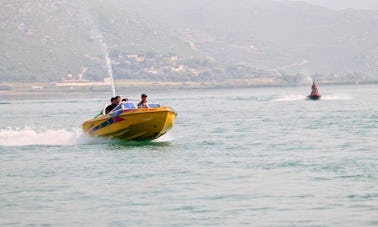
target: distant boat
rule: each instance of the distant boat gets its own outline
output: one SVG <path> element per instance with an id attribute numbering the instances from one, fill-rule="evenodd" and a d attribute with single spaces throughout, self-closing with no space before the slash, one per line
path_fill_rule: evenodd
<path id="1" fill-rule="evenodd" d="M 313 100 L 317 100 L 321 98 L 321 96 L 318 92 L 317 94 L 311 94 L 308 96 L 307 97 L 308 99 Z"/>
<path id="2" fill-rule="evenodd" d="M 314 81 L 311 87 L 312 90 L 310 95 L 306 97 L 309 99 L 312 100 L 317 100 L 321 98 L 321 96 L 315 83 Z"/>
<path id="3" fill-rule="evenodd" d="M 108 114 L 102 114 L 94 118 L 83 123 L 82 127 L 84 132 L 93 137 L 101 137 L 119 139 L 125 141 L 130 141 L 153 140 L 160 137 L 173 127 L 175 118 L 177 114 L 174 110 L 168 107 L 162 107 L 158 104 L 148 104 L 148 108 L 137 108 L 134 103 L 122 103 Z"/>

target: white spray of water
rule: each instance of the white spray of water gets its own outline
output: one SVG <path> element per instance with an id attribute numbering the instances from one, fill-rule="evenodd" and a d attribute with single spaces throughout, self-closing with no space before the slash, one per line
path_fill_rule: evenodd
<path id="1" fill-rule="evenodd" d="M 312 77 L 307 75 L 305 78 L 306 81 L 310 83 L 312 83 L 314 81 Z"/>
<path id="2" fill-rule="evenodd" d="M 308 96 L 296 94 L 291 94 L 289 95 L 285 95 L 272 100 L 274 102 L 286 102 L 295 101 L 306 100 Z M 353 97 L 349 95 L 343 94 L 330 94 L 328 95 L 323 95 L 321 98 L 321 100 L 349 100 L 353 99 Z"/>
<path id="3" fill-rule="evenodd" d="M 173 140 L 173 137 L 168 133 L 159 138 L 153 141 L 156 142 L 169 142 Z"/>
<path id="4" fill-rule="evenodd" d="M 326 95 L 322 96 L 322 100 L 349 100 L 353 99 L 353 97 L 349 95 L 345 94 L 328 94 L 330 95 Z"/>
<path id="5" fill-rule="evenodd" d="M 0 129 L 0 146 L 8 147 L 21 146 L 41 145 L 44 146 L 69 146 L 74 145 L 97 144 L 108 144 L 119 143 L 120 141 L 109 139 L 111 138 L 98 138 L 90 137 L 83 133 L 81 129 L 76 129 L 71 131 L 64 129 L 35 129 L 28 127 L 23 128 L 12 128 Z M 167 134 L 153 141 L 158 143 L 163 142 L 167 142 L 172 141 L 172 137 L 168 134 Z"/>
<path id="6" fill-rule="evenodd" d="M 287 95 L 279 97 L 280 98 L 273 99 L 274 102 L 282 102 L 295 101 L 302 100 L 306 99 L 306 96 L 302 95 L 298 95 L 292 94 L 291 95 Z"/>
<path id="7" fill-rule="evenodd" d="M 110 57 L 109 52 L 109 48 L 105 41 L 103 34 L 101 33 L 90 14 L 86 11 L 82 9 L 85 7 L 80 7 L 81 11 L 80 12 L 82 20 L 85 25 L 90 31 L 91 38 L 92 38 L 101 46 L 101 50 L 103 54 L 103 56 L 105 60 L 108 75 L 110 79 L 113 96 L 116 94 L 115 89 L 113 71 Z"/>
<path id="8" fill-rule="evenodd" d="M 110 78 L 112 88 L 112 92 L 113 96 L 114 97 L 116 93 L 115 90 L 114 80 L 112 67 L 111 60 L 109 54 L 109 50 L 107 45 L 102 34 L 99 32 L 98 31 L 96 37 L 98 37 L 98 39 L 97 39 L 101 46 L 101 48 L 103 52 L 106 64 L 108 70 L 108 74 Z"/>
<path id="9" fill-rule="evenodd" d="M 81 130 L 69 131 L 64 129 L 54 130 L 50 129 L 44 130 L 35 130 L 31 128 L 26 127 L 21 129 L 13 129 L 9 128 L 5 129 L 0 129 L 0 146 L 15 146 L 38 145 L 73 145 L 78 144 L 87 143 L 88 139 L 85 135 L 82 134 Z"/>

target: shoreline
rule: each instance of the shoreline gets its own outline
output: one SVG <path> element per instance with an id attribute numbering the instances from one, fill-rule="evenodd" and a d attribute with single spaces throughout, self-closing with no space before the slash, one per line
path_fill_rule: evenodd
<path id="1" fill-rule="evenodd" d="M 236 89 L 241 88 L 263 88 L 286 87 L 304 87 L 309 85 L 309 83 L 293 84 L 283 84 L 272 81 L 240 80 L 236 80 L 224 82 L 177 82 L 169 81 L 165 82 L 145 81 L 116 81 L 116 90 L 124 90 L 126 89 L 130 91 L 151 90 L 175 90 L 179 89 L 181 90 L 222 89 L 232 88 Z M 85 83 L 59 83 L 60 86 L 50 83 L 27 83 L 16 82 L 12 83 L 2 83 L 1 85 L 9 89 L 4 90 L 0 90 L 0 97 L 22 97 L 31 95 L 35 96 L 54 95 L 67 95 L 99 93 L 111 93 L 111 85 L 108 83 L 95 82 Z M 341 86 L 364 85 L 374 85 L 378 84 L 378 81 L 354 82 L 319 81 L 317 84 L 323 86 Z"/>

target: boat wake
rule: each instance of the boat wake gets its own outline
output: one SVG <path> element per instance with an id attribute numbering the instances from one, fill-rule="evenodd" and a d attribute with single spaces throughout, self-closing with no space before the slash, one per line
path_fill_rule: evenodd
<path id="1" fill-rule="evenodd" d="M 168 133 L 164 135 L 153 141 L 156 142 L 169 142 L 173 140 L 172 136 Z"/>
<path id="2" fill-rule="evenodd" d="M 296 101 L 305 100 L 307 99 L 307 95 L 302 95 L 292 94 L 290 95 L 285 95 L 274 99 L 271 101 L 278 102 L 285 102 Z M 353 97 L 349 95 L 343 94 L 331 94 L 329 95 L 323 95 L 321 98 L 321 100 L 349 100 L 353 99 Z"/>
<path id="3" fill-rule="evenodd" d="M 349 95 L 343 94 L 329 94 L 331 95 L 326 95 L 322 96 L 322 100 L 349 100 L 353 99 L 353 97 Z"/>
<path id="4" fill-rule="evenodd" d="M 294 101 L 305 100 L 306 98 L 306 96 L 304 95 L 296 95 L 292 94 L 294 95 L 287 95 L 279 97 L 275 99 L 272 100 L 275 102 L 285 102 Z"/>
<path id="5" fill-rule="evenodd" d="M 55 130 L 51 129 L 43 130 L 36 130 L 31 128 L 26 127 L 22 128 L 11 129 L 13 128 L 0 129 L 0 146 L 16 146 L 39 145 L 74 145 L 88 142 L 90 138 L 86 137 L 80 130 L 70 131 L 63 129 Z"/>
<path id="6" fill-rule="evenodd" d="M 81 129 L 70 130 L 62 129 L 42 129 L 38 130 L 27 127 L 23 128 L 12 128 L 0 129 L 0 146 L 8 147 L 19 146 L 39 145 L 46 146 L 65 146 L 78 145 L 101 144 L 113 144 L 122 143 L 119 141 L 106 138 L 96 138 L 90 137 L 83 133 Z M 151 141 L 159 143 L 164 142 L 168 142 L 172 140 L 171 136 L 167 134 L 154 141 Z"/>

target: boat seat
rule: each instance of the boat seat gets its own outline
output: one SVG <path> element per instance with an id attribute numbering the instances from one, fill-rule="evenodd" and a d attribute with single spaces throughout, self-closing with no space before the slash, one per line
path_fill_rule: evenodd
<path id="1" fill-rule="evenodd" d="M 124 103 L 124 109 L 137 109 L 134 103 Z"/>

